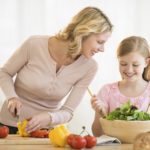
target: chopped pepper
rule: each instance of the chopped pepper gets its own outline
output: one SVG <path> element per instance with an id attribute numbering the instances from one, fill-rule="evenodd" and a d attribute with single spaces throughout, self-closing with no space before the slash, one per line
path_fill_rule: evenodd
<path id="1" fill-rule="evenodd" d="M 64 147 L 66 145 L 66 141 L 67 137 L 70 133 L 68 129 L 63 125 L 58 125 L 60 126 L 57 126 L 54 128 L 49 132 L 49 136 L 50 140 L 52 143 L 53 144 L 56 146 Z"/>
<path id="2" fill-rule="evenodd" d="M 25 130 L 28 123 L 28 122 L 29 121 L 25 120 L 21 122 L 18 122 L 17 126 L 18 124 L 18 132 L 20 136 L 25 137 L 29 137 L 31 135 L 25 131 L 27 130 Z"/>

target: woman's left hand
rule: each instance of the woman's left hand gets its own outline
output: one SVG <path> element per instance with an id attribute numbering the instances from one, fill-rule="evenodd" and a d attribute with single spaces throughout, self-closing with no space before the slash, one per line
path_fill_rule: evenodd
<path id="1" fill-rule="evenodd" d="M 46 128 L 50 123 L 50 114 L 49 116 L 48 112 L 43 112 L 45 113 L 42 113 L 38 115 L 36 115 L 33 117 L 31 119 L 28 123 L 27 128 L 26 126 L 26 131 L 29 133 L 34 131 L 37 130 L 44 128 Z"/>

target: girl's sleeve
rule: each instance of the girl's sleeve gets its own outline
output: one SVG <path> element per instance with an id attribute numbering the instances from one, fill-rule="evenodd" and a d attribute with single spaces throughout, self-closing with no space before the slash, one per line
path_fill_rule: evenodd
<path id="1" fill-rule="evenodd" d="M 109 85 L 104 85 L 99 91 L 97 95 L 98 100 L 102 102 L 103 103 L 105 108 L 107 111 L 108 114 L 109 110 L 109 93 L 110 89 L 109 91 Z"/>
<path id="2" fill-rule="evenodd" d="M 75 84 L 70 93 L 66 101 L 60 110 L 54 113 L 49 112 L 51 113 L 50 114 L 52 119 L 52 125 L 55 125 L 63 123 L 69 122 L 73 116 L 73 113 L 74 111 L 80 103 L 85 93 L 85 90 L 86 92 L 88 86 L 91 82 L 95 75 L 97 71 L 97 69 L 98 67 L 96 62 L 94 60 L 94 64 L 90 67 L 88 72 L 87 72 L 85 76 L 81 77 L 83 78 L 81 79 Z"/>
<path id="3" fill-rule="evenodd" d="M 0 89 L 4 96 L 5 96 L 5 100 L 7 100 L 13 97 L 17 97 L 17 95 L 14 88 L 14 83 L 13 78 L 17 73 L 18 72 L 22 69 L 27 62 L 28 60 L 28 52 L 29 44 L 29 40 L 28 40 L 24 42 L 20 48 L 16 50 L 13 54 L 4 65 L 4 66 L 0 68 Z"/>

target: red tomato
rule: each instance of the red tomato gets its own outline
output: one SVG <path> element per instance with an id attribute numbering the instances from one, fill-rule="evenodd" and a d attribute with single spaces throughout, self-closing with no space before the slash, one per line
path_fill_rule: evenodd
<path id="1" fill-rule="evenodd" d="M 73 134 L 69 134 L 67 137 L 67 144 L 71 146 L 72 144 L 73 138 L 77 135 Z"/>
<path id="2" fill-rule="evenodd" d="M 85 138 L 79 135 L 74 135 L 74 138 L 73 138 L 70 146 L 75 149 L 81 149 L 85 147 L 87 142 L 86 142 Z"/>
<path id="3" fill-rule="evenodd" d="M 0 138 L 4 138 L 8 136 L 7 135 L 9 134 L 9 128 L 6 126 L 0 126 Z"/>
<path id="4" fill-rule="evenodd" d="M 95 136 L 87 135 L 83 137 L 86 139 L 87 145 L 86 143 L 86 148 L 91 148 L 95 146 L 97 142 L 97 140 Z"/>
<path id="5" fill-rule="evenodd" d="M 49 131 L 45 130 L 38 130 L 34 131 L 30 133 L 31 137 L 40 138 L 48 138 Z"/>

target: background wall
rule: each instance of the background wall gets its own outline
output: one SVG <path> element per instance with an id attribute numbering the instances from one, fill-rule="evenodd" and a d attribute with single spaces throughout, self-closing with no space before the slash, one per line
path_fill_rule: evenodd
<path id="1" fill-rule="evenodd" d="M 150 17 L 147 16 L 150 12 L 149 8 L 150 2 L 149 0 L 97 0 L 33 0 L 0 0 L 0 66 L 4 65 L 3 64 L 22 42 L 31 35 L 37 34 L 38 35 L 43 34 L 50 35 L 54 34 L 64 27 L 71 19 L 77 12 L 86 6 L 94 6 L 98 7 L 104 11 L 106 15 L 108 15 L 114 26 L 114 30 L 112 36 L 106 44 L 105 49 L 105 53 L 100 53 L 94 57 L 98 61 L 99 65 L 99 70 L 95 78 L 91 84 L 90 87 L 93 93 L 97 93 L 101 86 L 109 82 L 113 82 L 120 79 L 120 76 L 118 70 L 118 66 L 115 52 L 117 47 L 119 43 L 124 37 L 132 35 L 137 35 L 144 36 L 149 42 L 150 38 L 150 28 L 149 30 L 150 22 Z M 79 133 L 82 126 L 86 126 L 90 133 L 91 131 L 91 126 L 94 116 L 94 112 L 91 108 L 90 103 L 90 97 L 88 93 L 86 93 L 80 105 L 75 112 L 73 120 L 68 124 L 69 128 L 74 132 Z M 0 104 L 2 104 L 4 96 L 1 90 L 0 93 Z"/>

